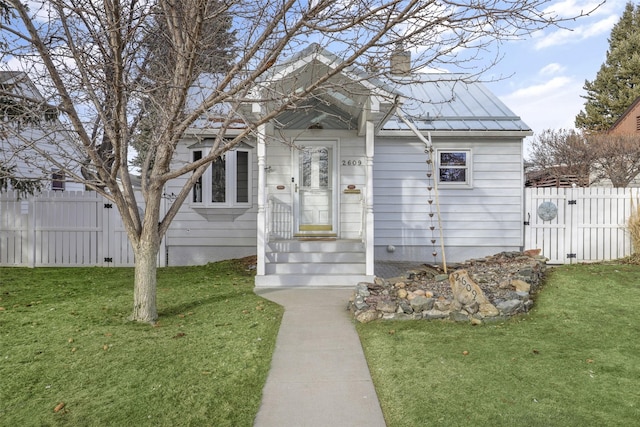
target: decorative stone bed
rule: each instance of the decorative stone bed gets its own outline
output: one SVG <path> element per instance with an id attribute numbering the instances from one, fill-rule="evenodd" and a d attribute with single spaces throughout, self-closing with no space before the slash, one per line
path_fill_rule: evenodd
<path id="1" fill-rule="evenodd" d="M 491 256 L 448 265 L 447 275 L 440 266 L 426 265 L 410 270 L 398 277 L 385 279 L 376 277 L 373 283 L 362 282 L 358 284 L 349 304 L 349 308 L 357 321 L 364 323 L 379 319 L 403 320 L 414 319 L 447 319 L 455 321 L 468 321 L 477 324 L 487 321 L 504 319 L 516 314 L 528 312 L 533 305 L 532 295 L 538 288 L 546 268 L 546 259 L 539 255 L 539 250 L 520 252 L 504 252 Z"/>

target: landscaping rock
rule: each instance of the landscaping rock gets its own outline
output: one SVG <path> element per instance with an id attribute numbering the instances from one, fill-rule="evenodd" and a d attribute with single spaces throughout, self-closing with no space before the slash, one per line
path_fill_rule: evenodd
<path id="1" fill-rule="evenodd" d="M 434 303 L 434 308 L 438 310 L 443 312 L 448 311 L 452 309 L 452 302 L 448 300 L 439 300 Z M 460 305 L 456 309 L 460 310 Z"/>
<path id="2" fill-rule="evenodd" d="M 474 303 L 483 304 L 488 302 L 488 301 L 481 288 L 471 278 L 466 270 L 458 270 L 451 274 L 449 278 L 449 282 L 453 291 L 454 298 L 462 304 L 467 305 Z M 482 281 L 486 283 L 486 279 Z"/>
<path id="3" fill-rule="evenodd" d="M 423 296 L 418 296 L 410 301 L 410 305 L 413 310 L 419 312 L 429 310 L 433 308 L 434 304 L 434 300 L 431 298 L 427 298 Z"/>
<path id="4" fill-rule="evenodd" d="M 381 311 L 383 313 L 395 313 L 397 308 L 397 306 L 396 302 L 388 300 L 383 300 L 377 303 L 377 310 Z"/>
<path id="5" fill-rule="evenodd" d="M 402 276 L 386 280 L 377 276 L 372 283 L 364 282 L 358 283 L 354 297 L 350 300 L 349 308 L 359 322 L 369 322 L 380 318 L 397 320 L 418 319 L 451 319 L 457 321 L 472 321 L 476 324 L 485 320 L 498 320 L 529 311 L 534 303 L 531 296 L 539 286 L 546 268 L 545 259 L 536 255 L 528 256 L 519 252 L 503 252 L 486 258 L 474 259 L 458 264 L 450 264 L 447 275 L 439 266 L 427 265 L 412 269 Z"/>
<path id="6" fill-rule="evenodd" d="M 531 286 L 530 284 L 524 281 L 519 279 L 516 279 L 511 282 L 511 285 L 515 288 L 517 292 L 526 292 L 526 293 L 530 292 Z"/>
<path id="7" fill-rule="evenodd" d="M 407 314 L 412 314 L 414 311 L 410 304 L 407 300 L 401 299 L 400 299 L 398 303 L 400 310 L 401 308 L 403 312 Z"/>
<path id="8" fill-rule="evenodd" d="M 520 307 L 522 307 L 522 303 L 519 299 L 510 300 L 501 302 L 497 304 L 496 308 L 500 311 L 501 314 L 506 315 L 511 315 L 517 312 Z"/>
<path id="9" fill-rule="evenodd" d="M 379 312 L 373 310 L 368 310 L 362 312 L 357 315 L 356 316 L 356 320 L 361 323 L 367 323 L 377 319 L 382 316 L 380 316 Z"/>
<path id="10" fill-rule="evenodd" d="M 369 308 L 369 305 L 364 301 L 365 296 L 363 294 L 357 293 L 354 301 L 354 305 L 357 310 L 361 310 Z"/>
<path id="11" fill-rule="evenodd" d="M 433 309 L 431 310 L 425 311 L 423 314 L 423 318 L 426 319 L 430 320 L 435 319 L 444 319 L 448 318 L 450 313 Z"/>
<path id="12" fill-rule="evenodd" d="M 458 322 L 466 321 L 470 320 L 470 316 L 467 312 L 459 311 L 454 311 L 456 312 L 451 312 L 449 316 L 451 320 Z"/>
<path id="13" fill-rule="evenodd" d="M 501 313 L 500 312 L 493 304 L 489 303 L 484 303 L 486 304 L 481 304 L 478 311 L 481 316 L 486 317 L 493 317 L 497 316 Z"/>
<path id="14" fill-rule="evenodd" d="M 366 297 L 370 295 L 370 293 L 368 289 L 368 284 L 365 282 L 359 282 L 356 287 L 356 291 L 357 295 L 362 295 L 360 296 Z"/>

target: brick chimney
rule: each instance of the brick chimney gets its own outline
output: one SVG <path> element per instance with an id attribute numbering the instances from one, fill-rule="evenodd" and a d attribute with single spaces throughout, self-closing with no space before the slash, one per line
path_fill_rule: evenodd
<path id="1" fill-rule="evenodd" d="M 409 51 L 404 50 L 400 43 L 392 53 L 390 60 L 390 71 L 392 75 L 401 76 L 409 75 L 411 71 L 411 55 Z"/>

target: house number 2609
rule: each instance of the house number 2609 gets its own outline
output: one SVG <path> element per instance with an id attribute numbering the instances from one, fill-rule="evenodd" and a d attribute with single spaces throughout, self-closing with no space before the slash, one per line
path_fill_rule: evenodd
<path id="1" fill-rule="evenodd" d="M 362 160 L 342 160 L 342 166 L 361 166 L 362 164 Z"/>

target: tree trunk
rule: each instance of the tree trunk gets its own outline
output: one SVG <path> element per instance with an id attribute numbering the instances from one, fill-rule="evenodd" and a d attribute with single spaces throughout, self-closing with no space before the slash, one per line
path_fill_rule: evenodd
<path id="1" fill-rule="evenodd" d="M 157 265 L 157 258 L 159 247 L 159 239 L 152 239 L 153 241 L 142 241 L 134 248 L 135 258 L 134 299 L 133 312 L 130 320 L 141 322 L 155 323 L 158 317 L 156 303 L 156 295 L 157 279 L 156 275 Z"/>

